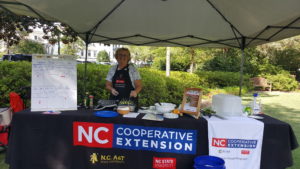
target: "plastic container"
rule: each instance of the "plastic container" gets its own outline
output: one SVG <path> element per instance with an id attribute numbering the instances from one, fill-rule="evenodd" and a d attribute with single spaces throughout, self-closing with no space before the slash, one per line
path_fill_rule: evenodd
<path id="1" fill-rule="evenodd" d="M 94 96 L 93 95 L 89 95 L 89 108 L 92 109 L 93 109 L 94 106 L 93 105 Z"/>
<path id="2" fill-rule="evenodd" d="M 225 165 L 225 161 L 221 158 L 215 156 L 211 156 L 207 155 L 208 156 L 197 156 L 194 160 L 194 169 L 226 169 Z"/>
<path id="3" fill-rule="evenodd" d="M 218 115 L 223 116 L 242 116 L 243 112 L 242 102 L 240 97 L 234 95 L 224 94 L 216 94 L 218 95 L 213 95 L 212 100 L 212 110 L 214 110 Z"/>
<path id="4" fill-rule="evenodd" d="M 10 123 L 12 119 L 12 109 L 10 108 L 0 108 L 0 125 L 10 125 Z"/>
<path id="5" fill-rule="evenodd" d="M 90 93 L 86 92 L 84 98 L 84 103 L 83 104 L 85 109 L 86 107 L 86 110 L 89 106 L 89 101 L 88 103 L 89 99 L 89 96 L 88 98 L 89 94 Z"/>

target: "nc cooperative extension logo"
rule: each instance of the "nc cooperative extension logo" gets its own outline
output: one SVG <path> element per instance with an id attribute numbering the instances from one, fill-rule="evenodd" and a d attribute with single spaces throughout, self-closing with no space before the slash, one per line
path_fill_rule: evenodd
<path id="1" fill-rule="evenodd" d="M 218 138 L 212 138 L 212 146 L 216 147 L 225 148 L 242 148 L 255 149 L 257 146 L 257 140 L 253 140 L 239 139 L 234 139 Z"/>
<path id="2" fill-rule="evenodd" d="M 100 123 L 78 122 L 73 122 L 73 146 L 82 146 L 104 148 L 115 148 L 137 150 L 145 150 L 159 152 L 181 153 L 186 154 L 196 154 L 197 130 L 187 130 L 170 128 L 154 127 L 149 127 L 130 125 L 126 125 L 107 123 Z"/>

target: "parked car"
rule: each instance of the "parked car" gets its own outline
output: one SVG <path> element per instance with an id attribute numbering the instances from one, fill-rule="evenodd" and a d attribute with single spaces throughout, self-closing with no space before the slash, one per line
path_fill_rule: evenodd
<path id="1" fill-rule="evenodd" d="M 98 64 L 107 65 L 111 65 L 111 63 L 109 62 L 98 62 Z"/>
<path id="2" fill-rule="evenodd" d="M 32 60 L 32 55 L 24 54 L 5 54 L 7 55 L 3 55 L 2 60 L 5 61 L 3 60 L 14 61 L 27 61 L 31 62 Z"/>

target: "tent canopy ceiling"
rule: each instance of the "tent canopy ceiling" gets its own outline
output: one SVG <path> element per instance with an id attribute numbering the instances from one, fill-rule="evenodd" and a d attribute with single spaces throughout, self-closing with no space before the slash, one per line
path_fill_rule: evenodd
<path id="1" fill-rule="evenodd" d="M 98 42 L 110 44 L 120 44 L 154 46 L 175 46 L 198 47 L 236 47 L 240 48 L 253 46 L 279 40 L 300 34 L 300 0 L 294 0 L 216 0 L 108 0 L 12 0 L 0 0 L 0 10 L 4 10 L 12 12 L 18 15 L 26 15 L 36 17 L 41 17 L 48 20 L 62 22 L 71 26 L 84 40 L 89 34 L 88 42 Z"/>

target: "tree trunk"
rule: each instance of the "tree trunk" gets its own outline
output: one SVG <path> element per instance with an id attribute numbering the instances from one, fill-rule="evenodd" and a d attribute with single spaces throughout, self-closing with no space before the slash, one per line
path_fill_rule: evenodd
<path id="1" fill-rule="evenodd" d="M 166 76 L 169 77 L 170 75 L 170 47 L 167 47 L 166 50 Z"/>
<path id="2" fill-rule="evenodd" d="M 190 73 L 193 73 L 194 72 L 195 60 L 195 52 L 193 48 L 190 48 L 191 59 L 190 66 Z"/>
<path id="3" fill-rule="evenodd" d="M 6 41 L 7 50 L 7 54 L 10 54 L 10 49 L 9 51 L 10 48 L 9 43 L 10 42 Z"/>

